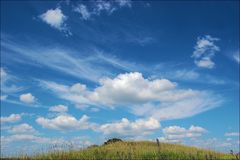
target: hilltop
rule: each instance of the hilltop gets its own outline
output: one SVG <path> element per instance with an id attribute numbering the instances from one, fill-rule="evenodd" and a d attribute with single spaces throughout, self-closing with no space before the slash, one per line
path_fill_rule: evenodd
<path id="1" fill-rule="evenodd" d="M 53 159 L 66 160 L 70 159 L 91 160 L 136 160 L 134 159 L 141 160 L 211 160 L 215 159 L 219 160 L 232 159 L 237 159 L 239 158 L 233 155 L 217 152 L 210 150 L 199 149 L 199 148 L 175 144 L 161 143 L 159 145 L 156 143 L 148 141 L 120 141 L 118 142 L 110 143 L 99 146 L 95 145 L 89 147 L 85 149 L 78 150 L 62 151 L 57 151 L 36 155 L 32 157 L 22 157 L 19 159 Z"/>

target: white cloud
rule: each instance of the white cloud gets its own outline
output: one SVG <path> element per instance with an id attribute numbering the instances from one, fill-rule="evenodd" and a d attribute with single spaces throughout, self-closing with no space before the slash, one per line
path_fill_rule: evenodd
<path id="1" fill-rule="evenodd" d="M 63 113 L 68 111 L 68 107 L 63 105 L 56 105 L 58 106 L 53 106 L 49 108 L 49 111 L 56 112 L 58 112 Z"/>
<path id="2" fill-rule="evenodd" d="M 89 105 L 93 105 L 93 101 L 92 103 L 87 97 L 88 91 L 82 90 L 85 87 L 79 87 L 81 86 L 85 86 L 78 83 L 71 86 L 61 85 L 63 84 L 58 84 L 54 82 L 42 81 L 40 81 L 40 85 L 44 88 L 48 89 L 52 91 L 56 94 L 61 98 L 65 100 L 67 100 L 73 103 L 79 108 L 83 107 L 87 107 Z"/>
<path id="3" fill-rule="evenodd" d="M 200 60 L 198 61 L 195 61 L 195 64 L 199 67 L 205 68 L 209 68 L 210 69 L 214 67 L 215 63 L 208 57 L 205 57 Z"/>
<path id="4" fill-rule="evenodd" d="M 130 121 L 126 118 L 124 118 L 120 121 L 110 123 L 100 124 L 93 123 L 88 121 L 89 117 L 85 115 L 82 116 L 79 120 L 74 117 L 70 115 L 60 115 L 52 119 L 48 119 L 43 117 L 36 118 L 36 122 L 44 128 L 63 131 L 64 132 L 76 130 L 81 130 L 90 129 L 97 132 L 103 133 L 103 135 L 108 136 L 112 136 L 131 137 L 136 136 L 136 134 L 139 136 L 143 136 L 151 134 L 155 131 L 160 128 L 160 124 L 159 121 L 153 118 L 143 119 L 138 119 L 132 122 Z"/>
<path id="5" fill-rule="evenodd" d="M 21 124 L 11 127 L 8 131 L 9 133 L 14 134 L 36 134 L 37 132 L 33 127 L 28 124 L 24 123 L 22 124 Z"/>
<path id="6" fill-rule="evenodd" d="M 66 29 L 66 25 L 65 22 L 67 19 L 67 17 L 63 14 L 61 9 L 59 8 L 55 8 L 57 9 L 50 9 L 48 10 L 44 13 L 39 16 L 42 20 L 43 21 L 48 24 L 52 27 L 57 29 L 60 30 L 64 30 Z"/>
<path id="7" fill-rule="evenodd" d="M 6 100 L 8 96 L 6 95 L 1 95 L 0 98 L 1 102 L 2 101 Z"/>
<path id="8" fill-rule="evenodd" d="M 108 14 L 109 15 L 113 13 L 115 11 L 121 8 L 126 7 L 131 7 L 131 0 L 122 0 L 110 1 L 102 0 L 98 0 L 92 3 L 87 3 L 90 5 L 79 4 L 76 6 L 74 6 L 73 11 L 79 13 L 81 17 L 83 20 L 87 20 L 91 19 L 92 16 L 98 16 L 103 13 L 103 12 Z"/>
<path id="9" fill-rule="evenodd" d="M 212 60 L 212 59 L 215 55 L 216 52 L 220 51 L 220 48 L 214 43 L 219 40 L 218 38 L 214 38 L 209 35 L 206 35 L 202 37 L 198 37 L 197 43 L 194 48 L 195 49 L 192 56 L 194 59 L 195 64 L 199 67 L 205 68 L 209 68 L 210 69 L 214 67 L 215 65 L 215 64 Z"/>
<path id="10" fill-rule="evenodd" d="M 73 11 L 80 13 L 82 19 L 87 20 L 91 17 L 91 13 L 90 13 L 85 5 L 81 4 L 77 5 L 79 6 L 74 7 Z"/>
<path id="11" fill-rule="evenodd" d="M 240 51 L 236 52 L 233 54 L 233 59 L 238 63 L 240 63 L 240 59 L 239 52 Z"/>
<path id="12" fill-rule="evenodd" d="M 192 70 L 188 70 L 184 69 L 185 70 L 178 70 L 175 72 L 173 73 L 175 74 L 171 75 L 177 78 L 189 80 L 194 80 L 198 78 L 200 77 L 198 76 L 200 76 L 198 72 Z"/>
<path id="13" fill-rule="evenodd" d="M 97 128 L 96 130 L 101 132 L 105 135 L 112 136 L 130 137 L 137 136 L 143 136 L 148 135 L 160 128 L 160 124 L 157 120 L 153 118 L 145 119 L 138 119 L 133 122 L 130 122 L 127 118 L 123 118 L 122 120 L 118 122 L 108 123 L 102 125 L 98 127 Z"/>
<path id="14" fill-rule="evenodd" d="M 147 116 L 162 120 L 184 118 L 189 117 L 208 110 L 217 106 L 221 103 L 218 96 L 206 91 L 200 91 L 189 89 L 178 89 L 177 84 L 166 79 L 157 79 L 153 80 L 145 79 L 142 74 L 137 72 L 132 73 L 120 74 L 114 78 L 104 78 L 100 80 L 100 86 L 99 86 L 92 90 L 87 89 L 85 85 L 78 83 L 72 86 L 61 85 L 54 82 L 40 81 L 41 86 L 52 91 L 54 93 L 61 98 L 69 101 L 75 104 L 78 108 L 82 106 L 83 107 L 95 106 L 108 107 L 112 108 L 117 107 L 124 106 L 129 109 L 133 113 L 140 116 Z"/>
<path id="15" fill-rule="evenodd" d="M 180 143 L 184 142 L 180 139 L 168 139 L 165 137 L 160 137 L 158 138 L 160 142 L 167 143 L 173 143 L 174 144 Z"/>
<path id="16" fill-rule="evenodd" d="M 25 141 L 43 144 L 64 144 L 65 141 L 61 139 L 54 139 L 42 137 L 32 134 L 13 134 L 15 135 L 5 136 L 1 136 L 1 144 L 7 144 L 12 142 L 21 141 Z"/>
<path id="17" fill-rule="evenodd" d="M 88 129 L 94 126 L 88 122 L 89 117 L 85 115 L 83 115 L 78 121 L 75 117 L 68 115 L 60 115 L 52 119 L 49 119 L 42 117 L 37 118 L 36 121 L 38 124 L 45 128 L 57 130 L 64 131 L 81 130 Z"/>
<path id="18" fill-rule="evenodd" d="M 21 115 L 19 114 L 12 114 L 7 117 L 1 117 L 0 119 L 2 124 L 3 123 L 11 123 L 16 122 L 21 120 Z"/>
<path id="19" fill-rule="evenodd" d="M 7 73 L 5 69 L 1 67 L 0 71 L 1 87 L 1 93 L 15 93 L 20 91 L 23 89 L 20 87 L 18 87 L 12 84 L 12 83 L 16 78 L 13 76 Z"/>
<path id="20" fill-rule="evenodd" d="M 163 129 L 163 131 L 164 137 L 160 137 L 161 142 L 162 141 L 169 142 L 178 143 L 183 141 L 183 139 L 188 138 L 193 138 L 202 136 L 203 134 L 207 132 L 207 130 L 203 128 L 198 126 L 193 126 L 193 125 L 188 129 L 178 126 L 170 126 Z"/>
<path id="21" fill-rule="evenodd" d="M 36 65 L 36 61 L 41 67 L 46 67 L 66 74 L 77 78 L 84 79 L 96 82 L 103 76 L 111 76 L 113 71 L 121 69 L 122 70 L 132 70 L 128 68 L 133 66 L 128 63 L 106 55 L 100 55 L 98 51 L 92 51 L 94 55 L 85 57 L 77 55 L 78 51 L 73 52 L 72 50 L 55 49 L 43 47 L 38 47 L 30 48 L 20 44 L 19 46 L 20 42 L 16 42 L 12 39 L 8 39 L 4 37 L 3 41 L 2 46 L 13 52 L 17 52 L 19 54 L 13 54 L 18 57 L 18 58 L 12 62 L 18 62 L 17 59 L 25 59 L 20 63 L 26 63 L 26 61 L 32 65 Z"/>
<path id="22" fill-rule="evenodd" d="M 19 100 L 25 103 L 33 103 L 37 100 L 36 99 L 31 93 L 28 93 L 20 95 L 19 99 L 21 99 Z"/>
<path id="23" fill-rule="evenodd" d="M 238 141 L 234 140 L 224 140 L 215 138 L 203 139 L 197 138 L 193 138 L 195 139 L 192 139 L 191 143 L 187 144 L 188 145 L 195 146 L 199 148 L 199 147 L 201 148 L 217 150 L 223 152 L 229 151 L 232 150 L 235 152 L 238 152 L 239 150 L 239 146 Z"/>
<path id="24" fill-rule="evenodd" d="M 224 136 L 230 137 L 235 136 L 239 137 L 240 135 L 240 133 L 238 132 L 229 132 L 224 134 L 226 135 Z"/>
<path id="25" fill-rule="evenodd" d="M 151 116 L 158 119 L 163 120 L 180 119 L 190 117 L 203 112 L 211 109 L 219 105 L 221 102 L 219 99 L 210 93 L 206 92 L 206 93 L 202 92 L 197 95 L 190 98 L 186 98 L 182 100 L 173 102 L 156 104 L 152 103 L 148 103 L 141 106 L 136 106 L 132 107 L 132 112 L 137 115 L 142 116 Z"/>
<path id="26" fill-rule="evenodd" d="M 48 10 L 44 13 L 40 15 L 39 16 L 40 19 L 47 24 L 56 29 L 65 33 L 65 36 L 71 36 L 72 34 L 68 27 L 66 23 L 66 21 L 68 18 L 67 16 L 63 14 L 62 10 L 59 8 L 55 8 L 57 9 L 50 9 Z"/>
<path id="27" fill-rule="evenodd" d="M 100 80 L 100 84 L 101 86 L 96 88 L 89 98 L 96 102 L 102 103 L 107 105 L 132 104 L 136 104 L 148 102 L 153 100 L 157 101 L 171 101 L 173 97 L 173 99 L 180 99 L 184 97 L 185 96 L 190 96 L 192 95 L 187 95 L 181 94 L 180 96 L 177 92 L 175 93 L 168 92 L 174 88 L 175 88 L 176 84 L 166 79 L 158 79 L 150 81 L 151 80 L 145 79 L 144 79 L 141 73 L 135 72 L 133 73 L 119 74 L 118 76 L 112 79 L 110 78 L 105 78 Z M 168 94 L 172 94 L 173 96 L 172 98 L 168 97 Z"/>
<path id="28" fill-rule="evenodd" d="M 125 7 L 123 6 L 131 7 L 132 4 L 130 3 L 132 3 L 131 0 L 116 0 L 117 3 L 119 3 L 120 7 Z"/>

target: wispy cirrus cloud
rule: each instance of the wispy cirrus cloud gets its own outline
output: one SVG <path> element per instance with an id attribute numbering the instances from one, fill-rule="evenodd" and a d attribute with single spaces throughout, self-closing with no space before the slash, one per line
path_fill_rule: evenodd
<path id="1" fill-rule="evenodd" d="M 82 3 L 80 3 L 74 6 L 73 9 L 74 12 L 79 13 L 81 19 L 86 20 L 92 19 L 92 17 L 98 16 L 102 14 L 103 13 L 105 13 L 109 15 L 113 13 L 115 11 L 122 8 L 123 7 L 131 7 L 132 3 L 131 0 L 119 0 L 111 1 L 101 0 L 97 0 L 99 1 L 94 1 L 94 3 L 89 2 L 84 4 Z"/>
<path id="2" fill-rule="evenodd" d="M 194 59 L 195 64 L 199 67 L 203 68 L 207 68 L 210 69 L 214 67 L 215 65 L 215 64 L 212 60 L 213 57 L 215 56 L 216 52 L 220 51 L 220 49 L 215 43 L 215 42 L 220 40 L 219 38 L 215 38 L 209 35 L 206 35 L 202 37 L 198 37 L 196 44 L 194 48 L 195 49 L 192 56 Z"/>
<path id="3" fill-rule="evenodd" d="M 225 136 L 228 137 L 235 137 L 233 136 L 239 137 L 240 135 L 240 133 L 238 132 L 229 132 L 225 133 Z"/>
<path id="4" fill-rule="evenodd" d="M 235 52 L 233 55 L 233 59 L 238 63 L 240 63 L 240 58 L 239 53 L 240 55 L 239 51 Z"/>
<path id="5" fill-rule="evenodd" d="M 20 87 L 19 87 L 13 84 L 14 81 L 16 81 L 16 77 L 7 73 L 5 69 L 1 67 L 0 74 L 1 74 L 0 77 L 1 75 L 0 79 L 1 78 L 1 97 L 4 96 L 4 95 L 2 95 L 3 94 L 9 94 L 18 92 L 22 90 L 24 88 Z M 4 99 L 4 97 L 2 98 Z M 5 95 L 6 96 L 8 95 Z M 5 97 L 6 98 L 8 97 Z"/>
<path id="6" fill-rule="evenodd" d="M 94 49 L 88 52 L 93 52 L 93 56 L 79 56 L 78 51 L 74 51 L 66 49 L 54 49 L 46 47 L 31 47 L 26 47 L 20 43 L 7 39 L 2 38 L 1 46 L 6 49 L 12 52 L 17 58 L 12 60 L 19 63 L 25 63 L 27 60 L 27 64 L 32 65 L 38 67 L 46 67 L 66 74 L 71 76 L 96 82 L 103 76 L 112 76 L 112 72 L 121 70 L 122 71 L 128 71 L 133 70 L 136 66 L 132 64 L 125 61 L 122 61 L 112 56 L 104 55 L 99 51 Z M 19 61 L 19 59 L 23 59 L 25 61 Z M 3 75 L 5 75 L 5 71 Z"/>
<path id="7" fill-rule="evenodd" d="M 27 48 L 22 43 L 3 36 L 1 46 L 11 51 L 6 55 L 13 55 L 10 57 L 16 57 L 9 59 L 18 63 L 22 63 L 36 67 L 40 68 L 45 67 L 77 78 L 89 80 L 96 83 L 104 76 L 109 77 L 113 77 L 117 73 L 138 71 L 151 76 L 154 75 L 155 78 L 162 77 L 174 80 L 181 81 L 190 81 L 193 83 L 207 83 L 209 84 L 220 85 L 228 83 L 230 82 L 226 79 L 217 77 L 203 73 L 197 71 L 192 69 L 187 69 L 183 66 L 184 67 L 175 66 L 171 63 L 163 63 L 148 65 L 144 64 L 140 64 L 136 62 L 132 62 L 121 59 L 113 55 L 107 54 L 102 51 L 95 48 L 80 54 L 78 54 L 80 51 L 57 47 L 57 49 L 46 47 L 35 46 L 34 44 Z M 92 54 L 87 56 L 83 56 L 87 52 L 91 52 Z"/>

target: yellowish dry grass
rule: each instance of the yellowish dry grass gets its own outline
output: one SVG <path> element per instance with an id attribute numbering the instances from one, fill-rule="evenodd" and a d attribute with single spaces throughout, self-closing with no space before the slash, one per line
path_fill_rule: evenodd
<path id="1" fill-rule="evenodd" d="M 66 160 L 70 159 L 91 160 L 211 160 L 215 160 L 236 159 L 236 157 L 232 155 L 208 150 L 199 149 L 195 147 L 190 147 L 182 145 L 170 144 L 164 143 L 160 143 L 160 147 L 158 147 L 157 143 L 146 141 L 136 142 L 132 142 L 128 141 L 126 142 L 117 142 L 106 145 L 99 146 L 95 147 L 90 147 L 86 149 L 79 150 L 63 151 L 57 151 L 36 155 L 32 157 L 22 157 L 22 159 L 53 159 Z"/>

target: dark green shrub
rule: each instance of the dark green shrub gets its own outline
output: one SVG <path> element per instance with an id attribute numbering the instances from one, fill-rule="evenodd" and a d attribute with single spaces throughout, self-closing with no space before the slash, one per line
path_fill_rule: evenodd
<path id="1" fill-rule="evenodd" d="M 114 138 L 110 139 L 105 142 L 104 141 L 104 145 L 105 145 L 117 142 L 122 142 L 122 140 L 118 138 Z"/>

